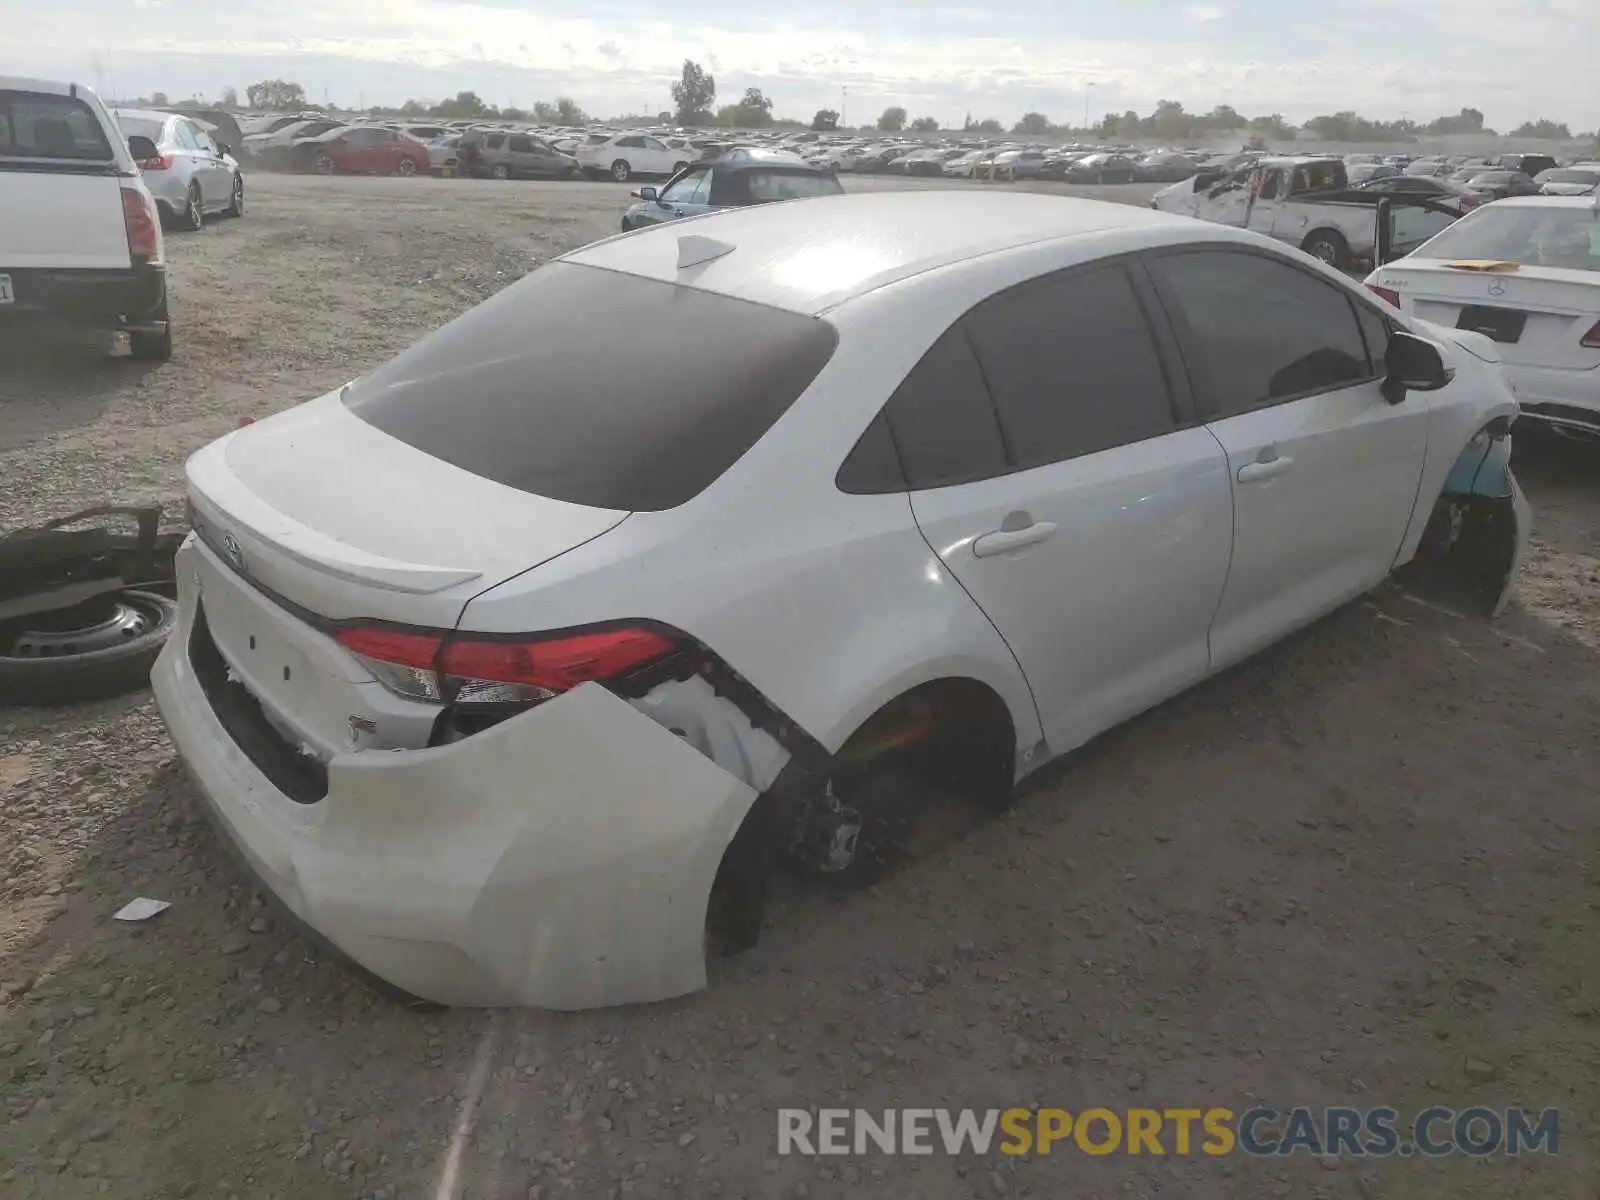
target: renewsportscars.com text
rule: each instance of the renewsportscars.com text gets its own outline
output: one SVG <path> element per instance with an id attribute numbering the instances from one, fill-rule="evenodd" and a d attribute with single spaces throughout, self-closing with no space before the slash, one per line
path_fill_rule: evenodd
<path id="1" fill-rule="evenodd" d="M 1114 1154 L 1282 1157 L 1300 1153 L 1357 1157 L 1554 1154 L 1559 1150 L 1559 1110 L 1474 1107 L 1457 1110 L 1438 1106 L 1421 1109 L 1405 1124 L 1395 1108 L 1296 1108 L 1285 1112 L 1261 1106 L 1236 1115 L 1230 1108 L 1039 1109 L 780 1109 L 777 1115 L 779 1155 L 968 1154 L 1048 1155 L 1055 1150 L 1098 1156 Z"/>

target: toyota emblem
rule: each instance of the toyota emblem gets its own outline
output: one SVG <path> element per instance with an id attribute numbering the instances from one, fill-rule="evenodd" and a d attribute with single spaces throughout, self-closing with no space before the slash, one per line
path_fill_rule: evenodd
<path id="1" fill-rule="evenodd" d="M 1506 290 L 1506 284 L 1502 281 L 1498 280 L 1494 280 L 1489 283 L 1488 290 L 1489 295 L 1497 297 L 1505 295 Z"/>
<path id="2" fill-rule="evenodd" d="M 245 568 L 244 554 L 240 545 L 232 533 L 224 534 L 223 548 L 228 558 L 236 570 L 243 572 Z"/>

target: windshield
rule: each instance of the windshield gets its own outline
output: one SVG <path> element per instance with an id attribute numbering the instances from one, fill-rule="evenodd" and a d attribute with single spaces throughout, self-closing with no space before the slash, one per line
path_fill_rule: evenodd
<path id="1" fill-rule="evenodd" d="M 61 95 L 0 89 L 0 158 L 40 159 L 91 162 L 105 162 L 113 159 L 113 151 L 93 110 L 82 100 Z"/>
<path id="2" fill-rule="evenodd" d="M 1437 235 L 1414 252 L 1414 257 L 1443 260 L 1508 261 L 1526 265 L 1600 272 L 1600 220 L 1588 206 L 1569 207 L 1539 204 L 1508 205 L 1502 202 L 1485 206 Z"/>
<path id="3" fill-rule="evenodd" d="M 1572 169 L 1549 169 L 1536 176 L 1536 183 L 1572 183 L 1592 185 L 1600 181 L 1600 169 Z"/>

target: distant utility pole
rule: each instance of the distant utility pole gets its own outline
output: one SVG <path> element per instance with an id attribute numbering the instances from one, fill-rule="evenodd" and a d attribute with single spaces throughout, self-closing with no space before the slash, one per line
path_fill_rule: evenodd
<path id="1" fill-rule="evenodd" d="M 841 86 L 841 107 L 840 112 L 839 127 L 844 128 L 848 126 L 846 115 L 848 95 L 848 85 Z"/>
<path id="2" fill-rule="evenodd" d="M 1083 128 L 1086 130 L 1090 128 L 1090 104 L 1092 95 L 1092 91 L 1095 85 L 1094 81 L 1087 81 L 1085 85 L 1085 97 L 1084 120 Z"/>

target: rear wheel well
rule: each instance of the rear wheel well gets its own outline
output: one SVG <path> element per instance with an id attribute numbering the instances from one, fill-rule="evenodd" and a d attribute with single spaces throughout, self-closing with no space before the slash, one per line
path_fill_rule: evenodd
<path id="1" fill-rule="evenodd" d="M 944 677 L 917 686 L 885 704 L 857 728 L 833 757 L 835 777 L 847 779 L 888 767 L 902 770 L 990 809 L 1003 809 L 1009 801 L 1015 776 L 1016 744 L 1014 724 L 1004 700 L 989 686 L 971 678 Z"/>
<path id="2" fill-rule="evenodd" d="M 770 787 L 756 799 L 724 853 L 711 894 L 707 918 L 710 945 L 727 954 L 749 949 L 757 940 L 770 879 L 808 831 L 820 798 L 835 786 L 847 800 L 853 784 L 861 785 L 891 772 L 909 774 L 914 780 L 996 812 L 1005 809 L 1012 799 L 1017 749 L 1015 728 L 1008 706 L 992 687 L 971 678 L 945 677 L 918 685 L 880 707 L 830 756 L 820 747 L 794 755 Z"/>

